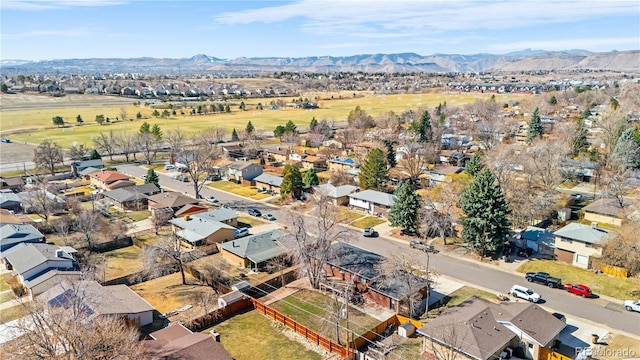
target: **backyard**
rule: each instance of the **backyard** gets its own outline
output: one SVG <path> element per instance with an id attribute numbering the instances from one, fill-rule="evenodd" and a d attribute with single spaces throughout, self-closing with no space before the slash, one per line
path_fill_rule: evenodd
<path id="1" fill-rule="evenodd" d="M 243 314 L 239 314 L 215 326 L 215 330 L 220 334 L 220 342 L 232 357 L 237 360 L 270 359 L 295 360 L 299 359 L 320 360 L 324 358 L 316 353 L 307 349 L 299 342 L 284 335 L 292 332 L 280 324 L 273 322 L 263 315 L 255 311 L 250 311 Z"/>
<path id="2" fill-rule="evenodd" d="M 271 305 L 274 309 L 315 331 L 332 340 L 337 342 L 335 312 L 337 307 L 336 302 L 333 298 L 322 294 L 312 290 L 302 290 L 296 293 L 276 302 Z M 343 344 L 346 337 L 346 327 L 353 331 L 354 337 L 361 335 L 377 325 L 380 321 L 352 307 L 349 307 L 349 322 L 347 323 L 346 319 L 340 316 L 340 340 Z"/>
<path id="3" fill-rule="evenodd" d="M 161 277 L 131 286 L 131 288 L 160 312 L 165 313 L 178 308 L 188 305 L 194 306 L 187 315 L 192 318 L 201 311 L 198 305 L 206 293 L 214 293 L 210 287 L 204 286 L 196 279 L 190 275 L 186 273 L 187 284 L 183 286 L 180 272 Z M 210 304 L 212 310 L 214 304 Z"/>
<path id="4" fill-rule="evenodd" d="M 594 294 L 598 294 L 612 297 L 617 299 L 624 300 L 637 297 L 640 290 L 640 279 L 636 278 L 619 278 L 600 273 L 598 274 L 594 272 L 575 267 L 567 264 L 562 264 L 552 260 L 529 259 L 516 270 L 520 273 L 545 271 L 555 277 L 561 278 L 563 283 L 580 283 L 589 286 Z"/>
<path id="5" fill-rule="evenodd" d="M 105 280 L 109 280 L 135 273 L 143 269 L 143 265 L 140 257 L 142 252 L 142 249 L 136 246 L 130 246 L 110 251 L 103 253 L 107 264 L 105 272 Z"/>

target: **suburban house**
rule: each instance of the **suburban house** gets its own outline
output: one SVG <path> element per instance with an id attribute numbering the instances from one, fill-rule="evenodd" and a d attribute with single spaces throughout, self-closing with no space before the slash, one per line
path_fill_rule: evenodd
<path id="1" fill-rule="evenodd" d="M 258 176 L 254 179 L 256 187 L 265 189 L 266 190 L 270 190 L 279 193 L 280 189 L 283 179 L 282 177 L 263 173 Z"/>
<path id="2" fill-rule="evenodd" d="M 220 243 L 234 239 L 235 227 L 225 224 L 221 222 L 205 218 L 187 215 L 181 218 L 176 218 L 169 221 L 173 226 L 173 231 L 178 238 L 192 246 L 199 246 Z"/>
<path id="3" fill-rule="evenodd" d="M 45 239 L 44 235 L 33 226 L 29 224 L 17 224 L 4 224 L 0 226 L 0 251 L 4 252 L 18 244 L 23 243 L 42 243 Z"/>
<path id="4" fill-rule="evenodd" d="M 181 194 L 177 192 L 170 192 L 166 191 L 151 196 L 147 196 L 148 206 L 149 210 L 153 212 L 158 209 L 170 208 L 174 213 L 186 205 L 192 204 L 193 205 L 198 204 L 198 200 L 188 196 Z"/>
<path id="5" fill-rule="evenodd" d="M 4 190 L 7 189 L 11 190 L 20 191 L 23 189 L 25 184 L 23 178 L 18 176 L 19 177 L 14 177 L 0 178 L 0 190 Z"/>
<path id="6" fill-rule="evenodd" d="M 394 203 L 394 198 L 393 194 L 390 194 L 373 190 L 366 190 L 364 191 L 356 192 L 348 195 L 349 199 L 349 206 L 351 207 L 360 209 L 370 213 L 373 215 L 378 214 L 388 214 L 389 210 Z"/>
<path id="7" fill-rule="evenodd" d="M 148 203 L 147 196 L 160 193 L 160 189 L 155 184 L 149 183 L 141 185 L 131 186 L 103 192 L 100 195 L 105 198 L 109 199 L 113 202 L 114 206 L 118 208 L 122 211 L 131 210 L 139 210 L 146 209 Z"/>
<path id="8" fill-rule="evenodd" d="M 135 185 L 135 182 L 131 181 L 129 176 L 112 170 L 106 170 L 102 170 L 97 172 L 94 172 L 89 175 L 92 186 L 98 189 L 109 190 L 113 190 L 119 188 L 131 186 Z"/>
<path id="9" fill-rule="evenodd" d="M 26 214 L 15 214 L 14 212 L 4 209 L 0 209 L 0 226 L 7 224 L 19 224 L 17 225 L 33 222 L 33 219 L 29 218 Z"/>
<path id="10" fill-rule="evenodd" d="M 183 217 L 187 215 L 193 215 L 195 214 L 209 211 L 209 208 L 205 206 L 197 204 L 189 204 L 184 206 L 173 215 L 176 217 Z"/>
<path id="11" fill-rule="evenodd" d="M 228 165 L 228 176 L 229 180 L 233 179 L 241 183 L 254 181 L 252 180 L 263 172 L 263 167 L 257 164 L 245 161 L 236 161 Z"/>
<path id="12" fill-rule="evenodd" d="M 219 208 L 205 212 L 195 214 L 191 217 L 196 218 L 202 218 L 207 220 L 220 222 L 227 225 L 234 227 L 238 227 L 238 222 L 237 220 L 239 216 L 235 211 L 229 208 L 223 207 L 219 207 Z"/>
<path id="13" fill-rule="evenodd" d="M 399 281 L 395 278 L 380 273 L 378 267 L 384 260 L 383 256 L 343 242 L 338 242 L 331 245 L 331 254 L 323 268 L 328 277 L 325 287 L 330 288 L 337 286 L 342 292 L 345 285 L 351 283 L 355 284 L 355 289 L 367 299 L 387 309 L 391 309 L 397 313 L 407 313 L 406 308 L 407 298 L 412 297 L 418 299 L 417 304 L 426 297 L 429 291 L 429 285 L 427 279 L 415 276 L 412 290 L 403 282 Z"/>
<path id="14" fill-rule="evenodd" d="M 85 170 L 90 169 L 96 169 L 93 171 L 99 171 L 105 168 L 102 159 L 94 159 L 92 160 L 88 160 L 76 161 L 71 164 L 71 171 L 75 174 L 81 174 L 85 173 Z"/>
<path id="15" fill-rule="evenodd" d="M 0 209 L 4 209 L 9 210 L 16 212 L 20 210 L 21 206 L 21 201 L 19 197 L 12 190 L 6 189 L 8 190 L 0 190 Z"/>
<path id="16" fill-rule="evenodd" d="M 609 198 L 602 198 L 604 199 L 599 199 L 584 207 L 584 219 L 591 222 L 595 222 L 613 225 L 617 226 L 621 226 L 623 221 L 625 220 L 625 208 L 629 208 L 631 201 L 624 199 L 622 209 L 617 199 Z"/>
<path id="17" fill-rule="evenodd" d="M 15 246 L 3 253 L 2 257 L 6 267 L 13 270 L 12 274 L 18 278 L 28 291 L 30 296 L 34 297 L 47 290 L 53 285 L 61 280 L 60 275 L 67 275 L 74 278 L 81 276 L 78 270 L 78 263 L 72 255 L 76 252 L 74 248 L 38 243 L 23 243 Z"/>
<path id="18" fill-rule="evenodd" d="M 344 206 L 349 205 L 349 195 L 356 192 L 359 188 L 353 185 L 343 185 L 336 187 L 329 183 L 324 184 L 320 185 L 314 187 L 314 192 L 317 192 L 322 195 L 331 198 L 335 205 Z"/>
<path id="19" fill-rule="evenodd" d="M 128 324 L 135 324 L 137 328 L 153 323 L 153 317 L 154 307 L 127 286 L 121 284 L 117 285 L 103 286 L 95 281 L 63 281 L 51 288 L 40 296 L 51 307 L 64 306 L 70 302 L 80 301 L 82 307 L 90 311 L 92 317 L 100 316 L 121 318 L 126 319 Z"/>
<path id="20" fill-rule="evenodd" d="M 451 178 L 450 175 L 458 174 L 463 170 L 461 167 L 449 165 L 438 165 L 429 171 L 429 186 L 436 186 L 441 183 L 446 182 L 451 182 Z"/>
<path id="21" fill-rule="evenodd" d="M 478 298 L 472 298 L 430 321 L 416 331 L 424 337 L 422 350 L 429 358 L 446 349 L 451 349 L 467 358 L 477 360 L 492 360 L 513 357 L 535 360 L 542 360 L 559 345 L 558 336 L 566 324 L 543 309 L 539 305 L 522 302 L 505 302 L 497 304 Z"/>
<path id="22" fill-rule="evenodd" d="M 606 230 L 599 228 L 594 224 L 590 226 L 577 223 L 571 223 L 554 232 L 555 240 L 555 254 L 558 261 L 568 263 L 581 268 L 589 269 L 593 266 L 591 257 L 600 257 L 602 254 L 602 245 L 609 236 L 609 234 Z"/>
<path id="23" fill-rule="evenodd" d="M 284 163 L 285 162 L 289 159 L 289 155 L 290 153 L 288 149 L 284 148 L 277 148 L 275 149 L 269 149 L 264 151 L 263 154 L 266 158 L 266 161 L 271 162 L 280 162 Z"/>
<path id="24" fill-rule="evenodd" d="M 317 171 L 326 171 L 327 169 L 327 160 L 323 157 L 318 156 L 314 155 L 309 155 L 303 158 L 301 163 L 303 168 L 308 169 L 313 169 Z"/>
<path id="25" fill-rule="evenodd" d="M 280 239 L 285 235 L 282 231 L 275 229 L 262 233 L 248 236 L 223 243 L 220 246 L 223 258 L 232 264 L 255 270 L 263 269 L 266 263 L 275 258 L 285 255 L 288 249 L 280 243 Z"/>
<path id="26" fill-rule="evenodd" d="M 152 360 L 182 359 L 197 360 L 207 360 L 211 359 L 222 360 L 234 360 L 219 342 L 210 335 L 200 332 L 194 333 L 179 323 L 177 323 L 149 334 L 149 338 L 143 342 L 148 358 Z"/>
<path id="27" fill-rule="evenodd" d="M 540 254 L 553 256 L 555 247 L 555 238 L 553 232 L 545 229 L 533 226 L 528 226 L 525 230 L 517 234 L 512 238 L 515 245 L 521 248 L 530 248 L 535 252 Z"/>
<path id="28" fill-rule="evenodd" d="M 343 171 L 350 170 L 358 168 L 358 166 L 355 160 L 349 157 L 343 158 L 336 157 L 327 161 L 328 169 L 330 171 Z"/>

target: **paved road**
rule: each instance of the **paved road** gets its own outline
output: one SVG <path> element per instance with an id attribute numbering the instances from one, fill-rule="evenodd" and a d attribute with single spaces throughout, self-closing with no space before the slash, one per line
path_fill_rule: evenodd
<path id="1" fill-rule="evenodd" d="M 632 313 L 624 310 L 621 305 L 621 301 L 609 302 L 603 299 L 584 299 L 558 289 L 551 289 L 543 285 L 527 283 L 523 276 L 494 269 L 484 265 L 440 253 L 430 256 L 430 265 L 440 273 L 449 277 L 456 279 L 504 294 L 515 284 L 527 285 L 540 294 L 544 300 L 542 306 L 554 311 L 607 326 L 611 328 L 640 336 L 640 313 Z M 351 243 L 373 252 L 386 255 L 409 251 L 413 252 L 418 256 L 427 256 L 422 252 L 411 249 L 405 244 L 398 241 L 382 237 L 374 238 L 364 238 L 360 230 L 348 229 L 348 237 Z M 238 196 L 205 187 L 202 192 L 203 196 L 213 195 L 223 203 L 227 203 L 237 210 L 242 211 L 251 205 L 265 212 L 269 212 L 278 218 L 278 222 L 287 223 L 287 209 L 276 208 L 264 203 L 248 200 Z M 160 185 L 194 196 L 194 192 L 191 184 L 177 181 L 164 174 L 160 174 Z M 146 174 L 146 169 L 134 165 L 124 165 L 117 168 L 132 176 L 140 176 Z M 308 231 L 313 233 L 315 227 L 313 217 L 307 216 Z"/>

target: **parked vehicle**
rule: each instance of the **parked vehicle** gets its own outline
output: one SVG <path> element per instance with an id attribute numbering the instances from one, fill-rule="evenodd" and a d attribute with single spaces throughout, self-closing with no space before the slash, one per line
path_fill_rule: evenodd
<path id="1" fill-rule="evenodd" d="M 410 243 L 410 247 L 416 249 L 432 253 L 437 253 L 440 251 L 436 249 L 435 249 L 434 245 L 430 244 L 426 244 L 420 241 L 411 241 Z"/>
<path id="2" fill-rule="evenodd" d="M 564 284 L 564 289 L 569 292 L 584 297 L 592 297 L 592 294 L 590 289 L 586 285 L 578 284 Z"/>
<path id="3" fill-rule="evenodd" d="M 551 277 L 548 273 L 544 272 L 528 272 L 525 276 L 528 282 L 536 282 L 544 284 L 551 288 L 559 288 L 562 286 L 561 279 L 553 277 Z"/>
<path id="4" fill-rule="evenodd" d="M 517 256 L 522 257 L 528 258 L 529 257 L 532 255 L 533 255 L 533 249 L 529 248 L 518 248 L 517 252 Z"/>
<path id="5" fill-rule="evenodd" d="M 363 236 L 366 237 L 373 237 L 377 236 L 377 232 L 372 228 L 365 228 L 363 231 Z"/>
<path id="6" fill-rule="evenodd" d="M 566 323 L 566 318 L 563 314 L 555 312 L 555 313 L 551 314 L 559 320 L 565 323 Z"/>
<path id="7" fill-rule="evenodd" d="M 176 168 L 175 165 L 171 164 L 166 164 L 164 167 L 165 170 L 172 170 Z"/>
<path id="8" fill-rule="evenodd" d="M 218 199 L 213 196 L 207 196 L 206 195 L 205 200 L 212 203 L 217 203 L 218 201 Z"/>
<path id="9" fill-rule="evenodd" d="M 249 228 L 243 227 L 244 228 L 239 228 L 234 231 L 234 237 L 236 238 L 240 238 L 249 235 Z"/>
<path id="10" fill-rule="evenodd" d="M 640 312 L 640 300 L 635 301 L 633 300 L 625 300 L 623 304 L 624 308 L 629 311 L 633 311 Z"/>
<path id="11" fill-rule="evenodd" d="M 11 143 L 11 140 L 7 138 L 1 138 L 1 142 L 4 143 Z"/>
<path id="12" fill-rule="evenodd" d="M 541 300 L 541 296 L 533 291 L 534 290 L 518 285 L 514 285 L 511 289 L 509 293 L 513 296 L 517 298 L 520 298 L 528 301 L 537 303 Z"/>
<path id="13" fill-rule="evenodd" d="M 252 216 L 260 217 L 262 215 L 260 211 L 258 209 L 251 207 L 248 210 L 248 214 Z"/>
<path id="14" fill-rule="evenodd" d="M 273 214 L 267 213 L 262 215 L 262 218 L 267 220 L 270 221 L 274 221 L 276 220 L 275 216 L 271 215 Z"/>
<path id="15" fill-rule="evenodd" d="M 146 175 L 142 175 L 141 177 L 140 175 L 140 179 L 147 181 L 146 180 Z"/>
<path id="16" fill-rule="evenodd" d="M 182 175 L 181 175 L 177 177 L 177 181 L 178 180 L 182 182 L 189 182 L 189 177 Z"/>

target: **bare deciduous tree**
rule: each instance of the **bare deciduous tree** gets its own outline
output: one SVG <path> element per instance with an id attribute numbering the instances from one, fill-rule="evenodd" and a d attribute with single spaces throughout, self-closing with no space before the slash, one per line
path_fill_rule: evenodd
<path id="1" fill-rule="evenodd" d="M 628 127 L 628 123 L 626 118 L 620 109 L 616 110 L 610 110 L 600 117 L 597 124 L 601 131 L 599 137 L 600 141 L 604 144 L 607 150 L 607 161 L 605 165 L 609 166 L 609 159 L 608 155 L 612 153 L 621 134 Z"/>
<path id="2" fill-rule="evenodd" d="M 100 151 L 109 155 L 111 161 L 113 161 L 113 156 L 116 152 L 117 146 L 117 137 L 111 129 L 108 135 L 100 132 L 99 136 L 95 137 L 93 141 L 96 146 Z"/>
<path id="3" fill-rule="evenodd" d="M 23 303 L 27 315 L 21 319 L 14 326 L 17 331 L 23 333 L 19 338 L 2 345 L 2 353 L 9 358 L 32 359 L 75 359 L 79 360 L 100 359 L 141 359 L 145 357 L 143 344 L 138 341 L 139 333 L 137 329 L 126 324 L 120 318 L 96 315 L 87 305 L 99 306 L 103 297 L 102 293 L 85 287 L 83 281 L 75 284 L 64 285 L 64 291 L 70 293 L 65 298 L 65 306 L 56 306 L 49 304 L 43 299 L 39 299 L 30 303 Z"/>
<path id="4" fill-rule="evenodd" d="M 201 270 L 201 274 L 204 278 L 204 282 L 213 289 L 216 294 L 221 293 L 220 289 L 218 285 L 220 284 L 226 286 L 228 285 L 231 278 L 221 267 L 224 266 L 221 264 L 206 263 Z"/>
<path id="5" fill-rule="evenodd" d="M 27 196 L 24 197 L 23 208 L 28 212 L 34 213 L 41 217 L 45 222 L 45 225 L 48 225 L 50 216 L 64 207 L 63 202 L 59 200 L 47 190 L 47 181 L 40 177 L 36 177 L 35 185 L 31 190 L 27 192 Z"/>
<path id="6" fill-rule="evenodd" d="M 189 250 L 181 246 L 181 242 L 177 239 L 160 239 L 157 243 L 145 246 L 143 250 L 142 257 L 145 270 L 143 275 L 150 278 L 154 278 L 180 271 L 182 279 L 182 283 L 186 285 L 186 277 L 184 268 L 184 264 L 197 259 L 205 255 L 200 251 L 195 249 Z"/>
<path id="7" fill-rule="evenodd" d="M 77 146 L 73 145 L 72 145 L 68 151 L 68 155 L 71 160 L 78 161 L 82 161 L 88 155 L 89 151 L 84 145 L 81 144 Z"/>
<path id="8" fill-rule="evenodd" d="M 332 174 L 330 179 L 329 181 L 332 185 L 336 187 L 344 185 L 354 185 L 354 176 L 343 171 L 337 171 Z"/>
<path id="9" fill-rule="evenodd" d="M 460 354 L 462 347 L 465 342 L 466 333 L 458 326 L 454 323 L 450 323 L 441 326 L 435 329 L 430 329 L 430 337 L 424 342 L 429 344 L 425 351 L 431 352 L 437 360 L 455 360 Z M 440 339 L 437 342 L 433 339 Z"/>
<path id="10" fill-rule="evenodd" d="M 75 227 L 76 231 L 83 234 L 83 245 L 87 246 L 89 250 L 94 250 L 96 242 L 95 236 L 101 231 L 104 225 L 104 218 L 98 213 L 91 210 L 85 210 L 76 216 L 75 221 Z"/>
<path id="11" fill-rule="evenodd" d="M 214 161 L 219 155 L 217 144 L 211 141 L 211 135 L 209 131 L 193 135 L 187 142 L 182 136 L 179 130 L 172 132 L 171 143 L 171 149 L 176 162 L 186 166 L 186 171 L 193 186 L 196 199 L 206 181 L 206 177 L 211 171 L 214 165 Z"/>
<path id="12" fill-rule="evenodd" d="M 121 154 L 125 156 L 125 161 L 129 163 L 130 156 L 133 155 L 133 159 L 135 160 L 138 149 L 138 145 L 136 141 L 136 136 L 132 133 L 128 132 L 124 132 L 115 136 L 115 139 L 114 139 L 116 147 Z"/>
<path id="13" fill-rule="evenodd" d="M 323 267 L 327 260 L 332 257 L 331 243 L 347 239 L 348 230 L 341 226 L 339 222 L 339 212 L 337 208 L 328 196 L 317 191 L 311 201 L 316 212 L 314 219 L 297 212 L 290 212 L 289 216 L 292 224 L 291 235 L 289 240 L 293 262 L 299 265 L 299 272 L 301 276 L 307 277 L 314 288 L 319 288 L 323 273 Z"/>
<path id="14" fill-rule="evenodd" d="M 640 226 L 640 221 L 631 219 L 623 224 L 613 237 L 608 240 L 604 245 L 602 251 L 602 262 L 608 265 L 621 267 L 627 269 L 629 276 L 634 276 L 640 272 L 640 246 L 637 240 L 637 230 Z"/>
<path id="15" fill-rule="evenodd" d="M 59 164 L 63 164 L 63 158 L 62 149 L 57 143 L 45 140 L 34 149 L 34 154 L 33 161 L 37 168 L 45 169 L 49 171 L 51 175 L 55 175 L 55 167 Z"/>

